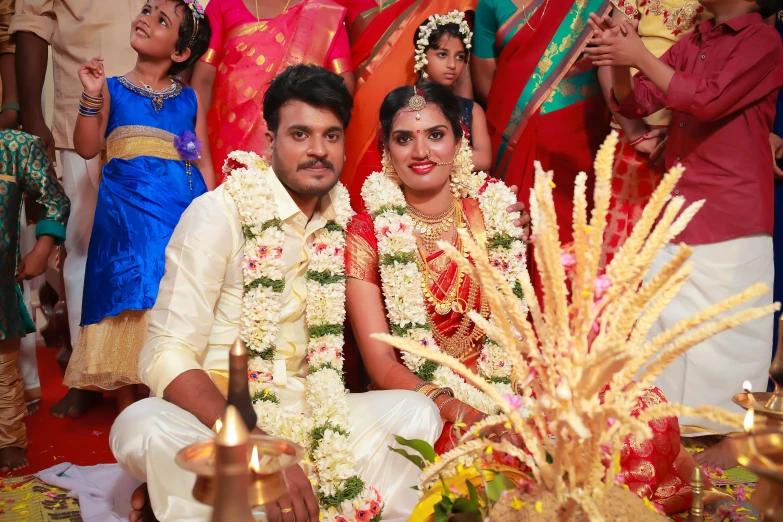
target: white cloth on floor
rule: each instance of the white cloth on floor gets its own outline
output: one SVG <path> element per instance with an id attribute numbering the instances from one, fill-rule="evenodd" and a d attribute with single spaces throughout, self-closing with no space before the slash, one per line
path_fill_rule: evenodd
<path id="1" fill-rule="evenodd" d="M 60 164 L 63 172 L 62 181 L 63 187 L 71 203 L 71 208 L 64 245 L 67 253 L 63 268 L 63 273 L 68 314 L 68 321 L 72 346 L 76 345 L 80 325 L 84 279 L 88 250 L 96 206 L 101 172 L 101 155 L 86 161 L 73 150 L 60 150 Z"/>
<path id="2" fill-rule="evenodd" d="M 214 437 L 214 433 L 201 423 L 195 416 L 173 404 L 156 397 L 137 402 L 122 412 L 113 425 L 110 437 L 111 448 L 120 465 L 140 481 L 147 482 L 151 501 L 156 517 L 162 522 L 207 521 L 211 512 L 210 508 L 197 502 L 192 495 L 195 475 L 178 467 L 175 463 L 175 454 L 185 446 Z M 365 483 L 378 488 L 385 502 L 384 522 L 405 522 L 418 501 L 418 493 L 410 488 L 418 484 L 419 469 L 407 460 L 389 450 L 387 446 L 394 445 L 394 434 L 409 439 L 421 439 L 433 444 L 441 434 L 442 424 L 438 410 L 432 401 L 417 392 L 399 391 L 379 391 L 346 395 L 350 411 L 350 441 L 355 453 L 358 472 Z M 303 400 L 283 405 L 288 409 L 302 408 Z M 265 520 L 262 510 L 257 510 L 257 520 Z"/>
<path id="3" fill-rule="evenodd" d="M 766 391 L 772 348 L 773 314 L 723 332 L 695 346 L 671 363 L 654 382 L 671 402 L 693 407 L 709 405 L 739 413 L 744 411 L 731 400 L 734 395 L 742 392 L 743 381 L 750 381 L 754 391 Z M 693 254 L 689 261 L 695 265 L 690 279 L 666 308 L 647 336 L 651 339 L 683 320 L 699 313 L 708 307 L 739 293 L 756 283 L 765 283 L 771 291 L 735 309 L 739 310 L 771 304 L 774 272 L 772 238 L 768 235 L 757 235 L 718 243 L 693 246 Z M 650 271 L 650 278 L 660 271 L 675 255 L 680 246 L 669 243 L 654 262 Z M 713 433 L 726 433 L 727 428 L 701 419 L 682 417 L 680 421 L 681 427 L 695 426 Z"/>
<path id="4" fill-rule="evenodd" d="M 126 521 L 131 510 L 130 502 L 131 494 L 141 483 L 130 475 L 126 473 L 116 464 L 104 464 L 86 467 L 78 466 L 65 462 L 42 471 L 35 475 L 45 483 L 70 491 L 66 496 L 78 499 L 82 518 L 86 522 L 97 522 Z"/>

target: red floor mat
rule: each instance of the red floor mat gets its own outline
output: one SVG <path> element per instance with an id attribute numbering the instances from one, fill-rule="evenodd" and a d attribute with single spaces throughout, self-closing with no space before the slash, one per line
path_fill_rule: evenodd
<path id="1" fill-rule="evenodd" d="M 58 419 L 49 414 L 49 408 L 64 396 L 67 390 L 62 384 L 62 376 L 55 358 L 58 350 L 39 346 L 37 353 L 42 392 L 41 408 L 32 416 L 26 419 L 29 443 L 27 453 L 32 465 L 17 472 L 17 475 L 31 474 L 64 461 L 79 465 L 90 465 L 116 462 L 109 448 L 108 437 L 110 428 L 117 414 L 116 401 L 108 396 L 80 419 Z"/>

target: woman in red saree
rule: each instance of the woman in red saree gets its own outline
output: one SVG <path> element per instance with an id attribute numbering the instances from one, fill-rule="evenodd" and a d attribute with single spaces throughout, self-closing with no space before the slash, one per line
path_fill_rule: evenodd
<path id="1" fill-rule="evenodd" d="M 487 103 L 486 111 L 494 159 L 493 175 L 511 185 L 520 186 L 520 194 L 528 194 L 534 179 L 534 160 L 540 161 L 544 169 L 554 171 L 556 187 L 554 195 L 562 243 L 570 242 L 574 179 L 580 170 L 591 174 L 594 156 L 609 130 L 609 114 L 602 95 L 595 68 L 581 53 L 591 32 L 587 24 L 590 12 L 605 13 L 610 7 L 609 0 L 481 0 L 476 11 L 472 72 L 477 100 Z"/>
<path id="2" fill-rule="evenodd" d="M 381 108 L 382 139 L 388 158 L 384 172 L 397 179 L 405 199 L 407 215 L 411 218 L 418 248 L 415 253 L 418 269 L 416 276 L 406 277 L 405 284 L 416 287 L 424 273 L 427 320 L 434 338 L 441 350 L 458 359 L 475 372 L 478 364 L 484 335 L 467 314 L 472 310 L 487 318 L 490 311 L 477 281 L 462 272 L 434 241 L 438 239 L 449 242 L 459 250 L 462 243 L 455 231 L 460 227 L 480 242 L 486 242 L 487 234 L 484 217 L 476 199 L 455 197 L 450 186 L 456 146 L 462 136 L 459 120 L 459 105 L 453 94 L 440 85 L 426 84 L 415 92 L 427 102 L 418 112 L 407 88 L 392 90 Z M 365 365 L 375 388 L 413 390 L 431 398 L 447 424 L 435 449 L 441 454 L 455 446 L 453 423 L 469 426 L 485 417 L 483 413 L 449 395 L 426 388 L 429 384 L 406 367 L 392 347 L 371 337 L 375 333 L 388 333 L 387 311 L 392 308 L 385 300 L 384 289 L 397 279 L 389 276 L 389 270 L 399 270 L 397 261 L 381 256 L 379 244 L 386 236 L 376 235 L 374 217 L 365 212 L 354 216 L 348 227 L 346 240 L 347 312 Z M 690 505 L 690 476 L 694 461 L 679 443 L 679 430 L 676 418 L 665 418 L 650 423 L 654 436 L 649 442 L 630 438 L 623 447 L 621 462 L 623 481 L 635 492 L 659 503 L 669 513 L 681 512 Z M 666 399 L 653 387 L 639 399 L 634 415 Z M 512 432 L 499 429 L 488 434 L 521 443 Z M 404 309 L 406 303 L 390 303 Z M 371 198 L 372 187 L 363 191 Z"/>
<path id="3" fill-rule="evenodd" d="M 263 153 L 266 127 L 262 112 L 262 102 L 267 86 L 276 75 L 290 65 L 303 63 L 319 65 L 343 76 L 349 88 L 353 88 L 353 76 L 348 37 L 344 26 L 345 8 L 330 0 L 280 0 L 276 1 L 232 0 L 211 0 L 206 9 L 213 29 L 213 34 L 208 51 L 195 66 L 191 84 L 209 109 L 208 118 L 209 142 L 217 183 L 222 183 L 222 167 L 227 155 L 234 150 L 249 150 Z"/>
<path id="4" fill-rule="evenodd" d="M 348 188 L 354 209 L 363 210 L 360 192 L 363 183 L 371 172 L 380 170 L 381 162 L 377 139 L 378 131 L 378 115 L 383 99 L 393 89 L 402 85 L 413 85 L 418 78 L 414 71 L 414 36 L 419 26 L 431 15 L 454 11 L 474 11 L 478 0 L 335 0 L 348 8 L 346 23 L 351 41 L 351 57 L 356 77 L 356 86 L 351 124 L 346 134 L 346 161 L 340 181 Z M 472 97 L 472 89 L 466 76 L 467 83 L 456 90 L 462 97 Z"/>

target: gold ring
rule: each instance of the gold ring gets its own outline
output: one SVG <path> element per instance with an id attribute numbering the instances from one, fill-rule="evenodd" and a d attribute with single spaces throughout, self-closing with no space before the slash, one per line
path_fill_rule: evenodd
<path id="1" fill-rule="evenodd" d="M 289 508 L 285 508 L 281 510 L 281 513 L 287 514 L 293 512 L 294 510 L 294 508 L 290 507 Z"/>

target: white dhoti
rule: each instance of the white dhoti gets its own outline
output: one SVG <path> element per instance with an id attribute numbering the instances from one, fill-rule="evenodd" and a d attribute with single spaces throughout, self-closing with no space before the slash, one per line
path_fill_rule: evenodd
<path id="1" fill-rule="evenodd" d="M 77 338 L 79 333 L 85 272 L 88 250 L 97 202 L 97 198 L 101 172 L 101 156 L 88 160 L 84 159 L 72 150 L 60 150 L 60 164 L 62 168 L 62 182 L 65 192 L 71 203 L 71 208 L 64 245 L 67 253 L 63 268 L 63 274 L 72 347 L 76 345 Z"/>
<path id="2" fill-rule="evenodd" d="M 122 468 L 139 480 L 147 483 L 151 502 L 156 517 L 162 522 L 187 521 L 204 521 L 209 519 L 211 508 L 197 502 L 192 495 L 195 475 L 178 467 L 174 461 L 176 452 L 188 445 L 215 437 L 214 433 L 188 412 L 162 399 L 150 398 L 135 403 L 118 416 L 111 430 L 110 443 L 115 457 Z M 433 445 L 440 435 L 443 425 L 437 408 L 432 401 L 415 392 L 398 391 L 379 391 L 346 395 L 350 413 L 350 440 L 355 452 L 358 472 L 366 484 L 379 488 L 385 504 L 384 520 L 388 522 L 405 522 L 418 501 L 418 493 L 410 488 L 418 484 L 419 469 L 404 458 L 390 451 L 387 446 L 395 445 L 394 436 L 399 435 L 407 439 L 422 439 Z M 262 510 L 257 510 L 257 520 L 265 520 Z M 302 405 L 297 401 L 290 408 Z"/>
<path id="3" fill-rule="evenodd" d="M 695 346 L 670 364 L 655 382 L 671 402 L 693 407 L 709 405 L 740 413 L 742 409 L 733 403 L 732 396 L 742 391 L 743 381 L 748 380 L 755 391 L 766 391 L 772 348 L 773 319 L 771 315 L 719 334 Z M 759 282 L 767 284 L 771 292 L 748 302 L 735 310 L 771 304 L 774 273 L 772 238 L 768 235 L 758 235 L 717 243 L 694 246 L 690 261 L 695 265 L 690 279 L 670 303 L 649 333 L 649 339 L 674 326 L 677 322 L 697 314 L 712 305 L 728 298 Z M 727 429 L 703 420 L 685 417 L 679 420 L 684 433 L 697 433 L 686 426 L 696 426 L 714 433 L 725 433 Z M 674 244 L 668 244 L 653 263 L 650 274 L 654 275 L 673 258 L 679 247 Z"/>

